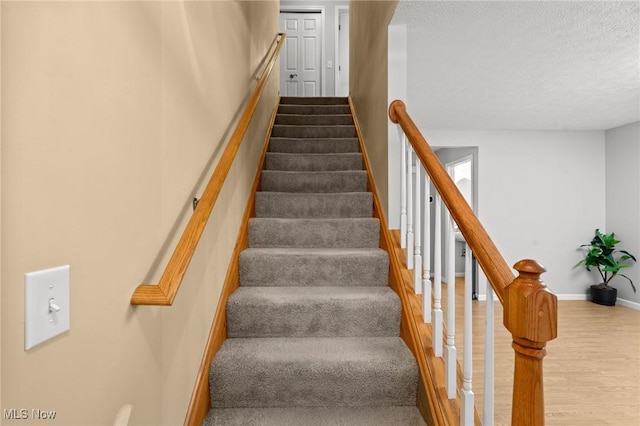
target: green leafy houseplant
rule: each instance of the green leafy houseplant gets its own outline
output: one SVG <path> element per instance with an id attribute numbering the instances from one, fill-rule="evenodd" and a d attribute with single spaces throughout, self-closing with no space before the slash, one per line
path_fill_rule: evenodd
<path id="1" fill-rule="evenodd" d="M 634 292 L 636 292 L 636 288 L 632 280 L 625 275 L 620 273 L 621 269 L 630 267 L 632 261 L 636 262 L 635 256 L 624 250 L 617 250 L 615 245 L 621 242 L 615 239 L 615 233 L 605 234 L 596 229 L 595 235 L 590 244 L 581 245 L 580 247 L 588 247 L 588 251 L 583 259 L 576 264 L 575 266 L 584 265 L 589 272 L 594 266 L 598 271 L 603 280 L 602 283 L 592 286 L 601 289 L 612 289 L 609 285 L 612 279 L 618 276 L 622 277 L 628 280 L 631 285 Z"/>

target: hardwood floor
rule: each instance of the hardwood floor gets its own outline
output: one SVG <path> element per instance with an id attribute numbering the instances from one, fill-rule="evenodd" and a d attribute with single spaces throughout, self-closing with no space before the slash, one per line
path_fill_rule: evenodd
<path id="1" fill-rule="evenodd" d="M 594 304 L 588 301 L 559 301 L 558 337 L 547 345 L 547 355 L 544 360 L 544 384 L 546 425 L 599 425 L 640 426 L 640 311 L 620 306 L 606 307 Z M 514 352 L 511 347 L 511 337 L 502 324 L 502 307 L 496 301 L 495 331 L 495 425 L 509 425 L 511 417 L 511 400 L 513 381 Z M 483 353 L 485 302 L 473 301 L 473 355 L 474 359 L 473 384 L 477 410 L 482 418 L 483 384 Z M 457 279 L 456 290 L 457 308 L 456 323 L 456 343 L 460 363 L 462 366 L 462 330 L 463 284 L 462 279 Z"/>

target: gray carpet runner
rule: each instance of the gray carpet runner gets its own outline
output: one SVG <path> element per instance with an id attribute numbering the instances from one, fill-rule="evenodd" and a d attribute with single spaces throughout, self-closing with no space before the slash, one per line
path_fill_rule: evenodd
<path id="1" fill-rule="evenodd" d="M 213 360 L 210 370 L 211 408 L 204 425 L 425 425 L 416 407 L 418 371 L 415 359 L 399 336 L 401 307 L 398 297 L 388 286 L 389 261 L 387 253 L 379 248 L 380 222 L 372 216 L 373 197 L 367 190 L 367 180 L 347 98 L 282 98 L 272 132 L 261 181 L 261 189 L 255 197 L 256 216 L 249 222 L 249 247 L 239 256 L 240 286 L 230 297 L 227 304 L 227 338 Z"/>

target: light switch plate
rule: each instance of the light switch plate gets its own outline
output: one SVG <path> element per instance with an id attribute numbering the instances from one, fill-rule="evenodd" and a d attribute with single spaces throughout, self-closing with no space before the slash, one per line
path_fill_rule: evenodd
<path id="1" fill-rule="evenodd" d="M 70 312 L 69 295 L 70 265 L 57 267 L 25 274 L 25 350 L 28 350 L 39 344 L 67 331 L 70 327 L 69 312 Z"/>

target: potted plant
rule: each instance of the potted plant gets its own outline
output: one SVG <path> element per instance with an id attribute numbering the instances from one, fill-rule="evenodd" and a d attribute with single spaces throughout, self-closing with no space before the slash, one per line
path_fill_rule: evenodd
<path id="1" fill-rule="evenodd" d="M 614 306 L 617 299 L 617 289 L 609 285 L 612 279 L 618 276 L 622 277 L 629 281 L 634 292 L 636 291 L 633 281 L 625 275 L 620 273 L 620 270 L 631 266 L 632 262 L 636 261 L 635 256 L 624 250 L 617 250 L 615 245 L 621 242 L 615 239 L 615 233 L 605 234 L 596 229 L 594 237 L 589 244 L 579 246 L 589 248 L 584 258 L 575 265 L 584 265 L 589 272 L 594 266 L 599 273 L 603 281 L 602 283 L 591 285 L 590 290 L 592 302 L 603 305 L 610 306 Z"/>

